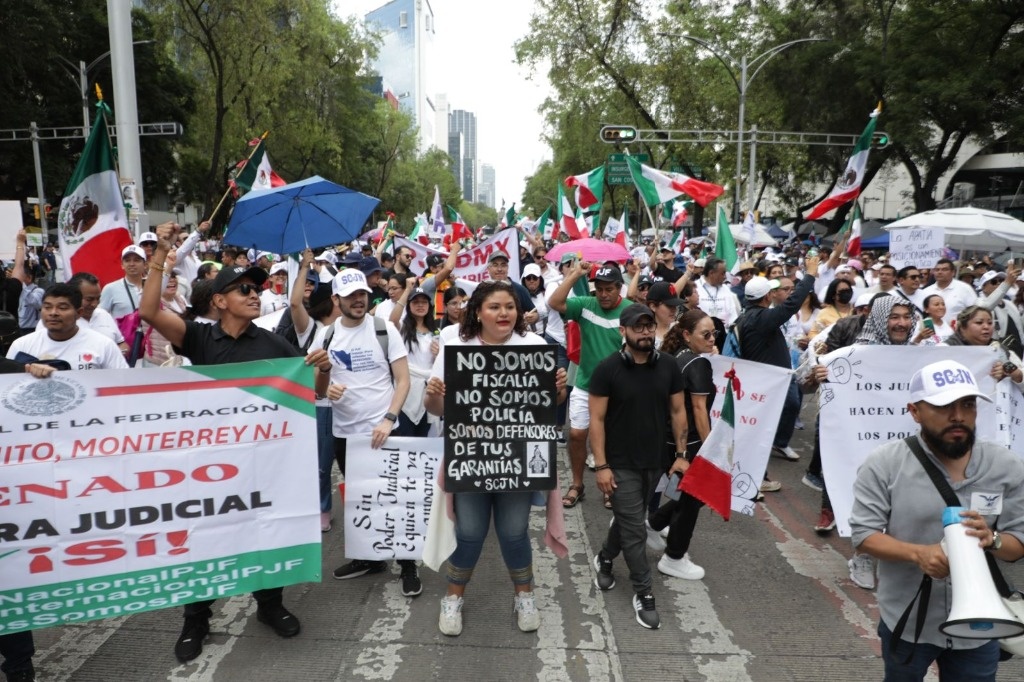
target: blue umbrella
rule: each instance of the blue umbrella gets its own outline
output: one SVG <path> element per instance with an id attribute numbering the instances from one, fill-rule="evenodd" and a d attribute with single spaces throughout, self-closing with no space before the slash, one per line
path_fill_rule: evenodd
<path id="1" fill-rule="evenodd" d="M 298 182 L 267 190 L 249 192 L 237 202 L 229 222 L 224 239 L 225 244 L 268 251 L 279 254 L 300 252 L 307 248 L 317 248 L 348 242 L 355 238 L 380 200 L 329 181 L 318 175 Z"/>

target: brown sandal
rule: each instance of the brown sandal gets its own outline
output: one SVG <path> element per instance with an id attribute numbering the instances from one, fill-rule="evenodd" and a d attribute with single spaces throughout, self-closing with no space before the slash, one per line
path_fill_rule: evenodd
<path id="1" fill-rule="evenodd" d="M 567 492 L 562 498 L 563 508 L 569 509 L 574 507 L 585 498 L 584 485 L 580 484 L 581 485 L 570 485 Z"/>

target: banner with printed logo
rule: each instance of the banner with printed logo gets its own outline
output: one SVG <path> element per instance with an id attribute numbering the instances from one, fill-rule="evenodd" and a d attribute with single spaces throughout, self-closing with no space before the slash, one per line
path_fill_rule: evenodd
<path id="1" fill-rule="evenodd" d="M 319 579 L 321 562 L 315 422 L 311 371 L 300 358 L 215 366 L 62 372 L 42 381 L 24 374 L 0 375 L 0 585 L 0 634 L 135 613 Z"/>
<path id="2" fill-rule="evenodd" d="M 711 427 L 719 419 L 726 390 L 726 373 L 735 369 L 740 388 L 734 391 L 735 444 L 732 474 L 732 511 L 748 515 L 753 515 L 756 494 L 765 473 L 786 392 L 791 381 L 792 371 L 771 365 L 717 355 L 710 357 L 717 392 L 711 409 Z"/>
<path id="3" fill-rule="evenodd" d="M 967 367 L 974 375 L 980 392 L 995 396 L 996 386 L 989 373 L 997 357 L 995 349 L 988 347 L 941 346 L 903 347 L 857 345 L 840 349 L 819 359 L 829 370 L 829 382 L 822 385 L 819 394 L 820 425 L 819 430 L 824 477 L 840 535 L 850 536 L 849 516 L 853 505 L 853 489 L 857 471 L 866 458 L 881 444 L 919 433 L 920 429 L 909 412 L 910 382 L 913 374 L 923 366 L 942 360 L 954 360 Z M 1002 402 L 990 403 L 978 401 L 976 439 L 1006 444 L 1011 441 L 1011 411 L 1020 414 L 1019 390 L 1014 387 L 1018 408 L 1009 403 L 1010 389 Z M 1020 430 L 1020 416 L 1012 430 Z M 1000 427 L 999 412 L 1006 416 Z"/>
<path id="4" fill-rule="evenodd" d="M 456 279 L 464 279 L 479 283 L 490 279 L 487 266 L 490 254 L 496 250 L 505 253 L 509 260 L 508 278 L 518 283 L 520 279 L 519 236 L 515 229 L 506 229 L 498 232 L 486 240 L 468 249 L 460 251 L 453 275 Z M 427 246 L 397 235 L 394 241 L 396 247 L 407 247 L 414 252 L 411 268 L 414 272 L 423 273 L 427 271 L 426 258 L 433 253 L 448 258 L 448 252 Z"/>
<path id="5" fill-rule="evenodd" d="M 443 456 L 444 442 L 442 438 L 413 438 L 389 437 L 381 448 L 372 449 L 369 437 L 352 437 L 347 439 L 347 459 L 345 481 L 345 557 L 352 559 L 379 560 L 404 559 L 421 559 L 430 515 L 434 508 L 434 487 Z"/>

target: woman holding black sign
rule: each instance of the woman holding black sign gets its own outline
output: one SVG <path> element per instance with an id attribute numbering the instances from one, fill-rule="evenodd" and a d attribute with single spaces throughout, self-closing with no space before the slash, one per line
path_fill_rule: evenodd
<path id="1" fill-rule="evenodd" d="M 710 412 L 716 392 L 711 364 L 706 356 L 714 351 L 715 329 L 712 318 L 698 308 L 686 312 L 666 335 L 661 351 L 674 354 L 683 376 L 684 394 L 688 425 L 686 459 L 692 461 L 710 432 Z M 688 550 L 703 502 L 682 491 L 676 499 L 671 499 L 650 516 L 648 523 L 648 546 L 655 550 L 664 549 L 664 554 L 658 563 L 658 570 L 664 574 L 689 580 L 699 580 L 704 577 L 705 570 L 690 560 Z M 670 479 L 670 488 L 677 488 L 678 477 Z M 660 532 L 668 528 L 667 544 Z M 670 474 L 682 467 L 673 466 Z M 667 497 L 676 492 L 666 490 Z M 666 447 L 675 447 L 670 441 Z"/>
<path id="2" fill-rule="evenodd" d="M 529 632 L 539 629 L 540 619 L 532 589 L 532 552 L 528 530 L 532 493 L 528 491 L 457 493 L 446 495 L 449 513 L 454 513 L 456 547 L 446 563 L 448 589 L 441 603 L 439 629 L 444 635 L 454 636 L 461 635 L 463 596 L 480 556 L 492 517 L 504 560 L 512 579 L 515 592 L 514 607 L 520 631 Z M 475 346 L 500 346 L 545 345 L 544 339 L 527 331 L 521 306 L 512 286 L 508 282 L 486 281 L 478 286 L 470 298 L 463 317 L 458 338 L 450 345 Z M 443 417 L 445 386 L 444 353 L 436 359 L 426 390 L 425 407 L 432 414 Z M 558 528 L 552 529 L 551 511 L 556 512 L 555 527 L 560 519 L 561 506 L 548 500 L 549 536 L 561 540 Z M 565 400 L 565 371 L 560 368 L 557 372 L 558 402 Z M 552 493 L 557 497 L 557 485 Z"/>

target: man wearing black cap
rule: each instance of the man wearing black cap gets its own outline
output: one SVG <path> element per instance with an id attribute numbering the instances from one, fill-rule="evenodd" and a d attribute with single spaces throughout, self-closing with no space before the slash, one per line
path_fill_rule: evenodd
<path id="1" fill-rule="evenodd" d="M 253 322 L 260 314 L 259 289 L 269 276 L 263 268 L 239 266 L 223 267 L 213 282 L 212 305 L 219 310 L 220 320 L 214 325 L 186 321 L 176 314 L 160 307 L 163 267 L 176 226 L 169 223 L 157 227 L 158 242 L 148 268 L 156 275 L 146 280 L 139 306 L 140 316 L 196 365 L 219 364 L 292 357 L 298 356 L 300 352 L 282 337 L 257 327 Z M 212 601 L 189 603 L 184 608 L 184 626 L 175 647 L 175 655 L 182 663 L 194 659 L 202 652 L 203 641 L 208 633 Z M 282 604 L 283 587 L 255 591 L 253 595 L 257 602 L 257 619 L 271 627 L 280 637 L 292 637 L 300 632 L 300 622 Z M 322 371 L 330 371 L 330 360 L 325 350 L 318 349 L 306 357 L 307 364 L 316 365 Z"/>
<path id="2" fill-rule="evenodd" d="M 533 325 L 538 319 L 538 314 L 531 295 L 527 289 L 519 281 L 510 277 L 509 268 L 509 255 L 502 250 L 496 249 L 489 254 L 487 264 L 488 275 L 491 280 L 508 282 L 514 290 L 522 308 L 527 325 Z"/>
<path id="3" fill-rule="evenodd" d="M 667 246 L 662 246 L 659 251 L 657 259 L 658 263 L 657 267 L 652 269 L 652 278 L 656 281 L 666 281 L 673 284 L 685 274 L 675 267 L 675 251 Z"/>
<path id="4" fill-rule="evenodd" d="M 378 303 L 388 299 L 388 293 L 380 286 L 380 282 L 384 269 L 375 257 L 370 256 L 361 258 L 358 263 L 358 268 L 366 276 L 367 284 L 371 290 L 369 297 L 369 312 L 372 313 Z"/>
<path id="5" fill-rule="evenodd" d="M 683 378 L 673 357 L 662 359 L 654 348 L 655 318 L 652 310 L 643 304 L 632 304 L 622 310 L 618 330 L 624 342 L 620 350 L 601 361 L 594 369 L 589 382 L 590 436 L 598 488 L 611 498 L 614 517 L 603 545 L 594 560 L 596 587 L 609 591 L 615 584 L 611 563 L 621 552 L 627 564 L 634 593 L 633 606 L 637 623 L 648 629 L 659 629 L 660 622 L 652 592 L 652 576 L 646 553 L 646 510 L 657 480 L 665 468 L 665 425 L 670 423 L 676 455 L 670 471 L 681 473 L 687 469 L 685 436 L 687 431 Z"/>
<path id="6" fill-rule="evenodd" d="M 569 450 L 573 481 L 563 499 L 563 507 L 571 508 L 584 498 L 583 470 L 587 452 L 586 446 L 590 424 L 588 394 L 591 373 L 600 361 L 617 351 L 621 345 L 621 337 L 618 330 L 620 314 L 630 303 L 621 297 L 622 273 L 617 267 L 607 266 L 597 269 L 593 277 L 595 292 L 593 296 L 568 296 L 575 284 L 590 272 L 591 264 L 587 262 L 577 262 L 566 269 L 565 278 L 552 294 L 548 302 L 550 307 L 562 314 L 566 321 L 574 321 L 579 325 L 580 357 L 573 390 L 570 395 L 569 414 L 570 427 Z"/>

